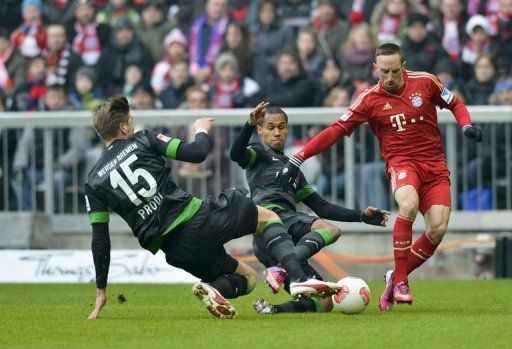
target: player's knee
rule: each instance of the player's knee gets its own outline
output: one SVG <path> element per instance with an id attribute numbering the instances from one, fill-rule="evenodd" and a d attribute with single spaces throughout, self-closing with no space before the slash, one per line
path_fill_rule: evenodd
<path id="1" fill-rule="evenodd" d="M 405 216 L 409 218 L 415 218 L 418 212 L 418 206 L 415 202 L 411 201 L 407 201 L 403 203 L 402 203 L 399 208 L 399 214 Z"/>
<path id="2" fill-rule="evenodd" d="M 441 223 L 441 224 L 434 225 L 429 227 L 426 233 L 434 242 L 439 243 L 441 242 L 446 232 L 447 228 L 447 224 L 445 224 Z"/>
<path id="3" fill-rule="evenodd" d="M 281 222 L 281 221 L 278 215 L 274 212 L 268 209 L 264 208 L 260 206 L 256 206 L 258 207 L 258 225 L 256 233 L 262 233 L 268 223 L 275 222 Z"/>

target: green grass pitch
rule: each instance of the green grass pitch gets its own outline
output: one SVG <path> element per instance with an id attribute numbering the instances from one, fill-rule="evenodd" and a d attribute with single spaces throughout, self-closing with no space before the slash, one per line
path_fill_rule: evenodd
<path id="1" fill-rule="evenodd" d="M 397 306 L 387 314 L 379 313 L 377 300 L 384 282 L 370 282 L 372 300 L 367 310 L 359 315 L 344 315 L 339 313 L 317 314 L 295 314 L 260 316 L 253 311 L 251 301 L 259 295 L 275 301 L 284 301 L 288 299 L 286 294 L 272 295 L 261 282 L 252 294 L 232 301 L 239 314 L 234 320 L 215 319 L 192 294 L 190 285 L 109 285 L 108 290 L 108 302 L 98 320 L 85 320 L 95 300 L 95 286 L 88 285 L 0 285 L 0 348 L 7 348 L 208 348 L 431 348 L 512 348 L 512 280 L 494 280 L 490 281 L 412 281 L 412 290 L 415 297 L 413 306 Z M 128 301 L 121 305 L 116 299 L 122 293 Z"/>

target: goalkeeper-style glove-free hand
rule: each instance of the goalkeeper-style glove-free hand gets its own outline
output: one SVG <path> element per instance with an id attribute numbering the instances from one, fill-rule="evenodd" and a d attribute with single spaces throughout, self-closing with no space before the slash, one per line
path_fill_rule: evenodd
<path id="1" fill-rule="evenodd" d="M 482 129 L 481 128 L 477 126 L 468 125 L 463 128 L 463 132 L 466 137 L 476 142 L 481 142 L 483 137 Z"/>

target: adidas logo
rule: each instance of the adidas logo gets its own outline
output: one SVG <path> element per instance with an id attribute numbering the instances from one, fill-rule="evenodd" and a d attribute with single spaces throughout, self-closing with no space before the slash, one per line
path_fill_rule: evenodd
<path id="1" fill-rule="evenodd" d="M 392 106 L 388 103 L 387 102 L 383 108 L 383 110 L 388 110 L 392 109 Z"/>

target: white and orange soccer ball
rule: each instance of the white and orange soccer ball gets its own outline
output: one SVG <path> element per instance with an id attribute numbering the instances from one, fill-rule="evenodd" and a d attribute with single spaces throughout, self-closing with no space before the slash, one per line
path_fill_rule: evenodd
<path id="1" fill-rule="evenodd" d="M 338 285 L 342 287 L 340 291 L 331 297 L 332 298 L 334 309 L 346 314 L 358 314 L 365 310 L 371 299 L 369 287 L 365 281 L 357 277 L 345 277 L 337 282 Z"/>

